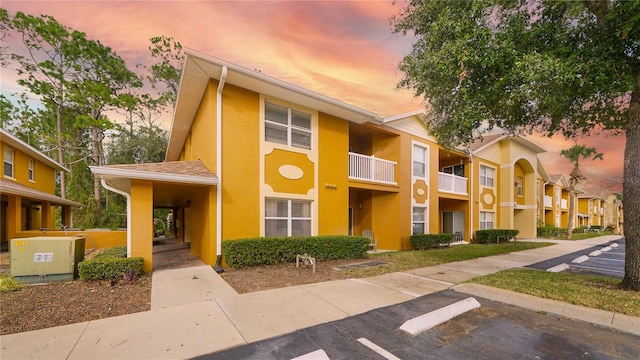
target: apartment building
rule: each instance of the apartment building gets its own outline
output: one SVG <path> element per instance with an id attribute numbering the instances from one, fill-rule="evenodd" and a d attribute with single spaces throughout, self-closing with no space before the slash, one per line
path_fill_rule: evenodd
<path id="1" fill-rule="evenodd" d="M 61 224 L 71 224 L 71 207 L 82 205 L 76 202 L 62 198 L 56 195 L 56 171 L 68 171 L 65 167 L 4 129 L 0 129 L 0 142 L 3 159 L 2 166 L 2 177 L 0 177 L 0 204 L 1 244 L 3 251 L 9 248 L 9 240 L 16 237 L 17 233 L 30 230 L 51 229 L 55 227 L 55 207 L 61 208 Z"/>
<path id="2" fill-rule="evenodd" d="M 208 264 L 221 263 L 221 241 L 252 237 L 327 235 L 360 235 L 366 230 L 372 230 L 380 249 L 393 250 L 411 249 L 410 235 L 424 233 L 454 233 L 457 241 L 469 242 L 477 229 L 516 228 L 522 237 L 535 237 L 545 176 L 537 156 L 546 150 L 526 138 L 501 134 L 491 135 L 465 149 L 443 150 L 429 134 L 423 122 L 425 112 L 419 111 L 386 117 L 217 58 L 188 49 L 170 135 L 166 161 L 162 163 L 91 167 L 107 188 L 128 198 L 128 244 L 131 255 L 145 257 L 145 271 L 152 270 L 153 207 L 173 208 L 176 236 L 182 241 L 191 243 L 191 251 Z"/>

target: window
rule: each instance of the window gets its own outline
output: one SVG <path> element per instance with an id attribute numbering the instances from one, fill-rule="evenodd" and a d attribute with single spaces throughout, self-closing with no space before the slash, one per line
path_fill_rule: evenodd
<path id="1" fill-rule="evenodd" d="M 480 165 L 480 184 L 484 186 L 490 187 L 494 187 L 494 173 L 496 171 L 492 168 L 482 165 Z"/>
<path id="2" fill-rule="evenodd" d="M 311 149 L 311 115 L 300 111 L 294 110 L 290 108 L 267 102 L 265 104 L 265 141 L 307 149 Z"/>
<path id="3" fill-rule="evenodd" d="M 265 236 L 270 237 L 303 236 L 311 236 L 311 201 L 280 199 L 265 199 Z"/>
<path id="4" fill-rule="evenodd" d="M 31 181 L 35 181 L 34 172 L 35 165 L 35 161 L 33 159 L 29 159 L 28 168 L 28 180 Z"/>
<path id="5" fill-rule="evenodd" d="M 462 164 L 458 165 L 443 167 L 441 171 L 448 174 L 452 174 L 457 176 L 464 177 L 465 176 L 464 171 L 464 166 L 465 165 Z"/>
<path id="6" fill-rule="evenodd" d="M 413 212 L 412 219 L 412 235 L 421 234 L 426 234 L 426 217 L 427 213 L 426 208 L 422 207 L 413 207 L 412 214 Z"/>
<path id="7" fill-rule="evenodd" d="M 517 192 L 517 196 L 523 196 L 523 181 L 524 181 L 523 177 L 519 176 L 517 177 L 516 186 Z"/>
<path id="8" fill-rule="evenodd" d="M 428 149 L 418 145 L 413 145 L 413 176 L 423 177 L 427 177 L 428 161 Z"/>
<path id="9" fill-rule="evenodd" d="M 5 147 L 4 150 L 4 176 L 13 178 L 14 176 L 14 153 L 12 149 Z"/>
<path id="10" fill-rule="evenodd" d="M 487 212 L 481 211 L 480 214 L 480 222 L 479 227 L 480 225 L 480 230 L 493 229 L 494 227 L 494 213 L 492 212 Z"/>

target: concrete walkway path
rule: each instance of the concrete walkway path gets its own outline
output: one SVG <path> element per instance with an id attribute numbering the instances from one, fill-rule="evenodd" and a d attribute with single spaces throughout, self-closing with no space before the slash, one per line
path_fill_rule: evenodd
<path id="1" fill-rule="evenodd" d="M 488 290 L 480 286 L 471 284 L 455 285 L 477 276 L 489 274 L 505 269 L 521 267 L 616 240 L 620 236 L 604 236 L 582 241 L 556 241 L 554 246 L 382 275 L 368 278 L 340 280 L 243 294 L 237 294 L 209 265 L 154 271 L 152 283 L 151 311 L 35 331 L 1 336 L 0 358 L 8 359 L 182 359 L 215 352 L 284 334 L 410 300 L 428 294 L 451 288 L 478 296 L 561 315 L 589 321 L 640 335 L 640 318 L 632 317 L 560 303 L 505 291 Z"/>

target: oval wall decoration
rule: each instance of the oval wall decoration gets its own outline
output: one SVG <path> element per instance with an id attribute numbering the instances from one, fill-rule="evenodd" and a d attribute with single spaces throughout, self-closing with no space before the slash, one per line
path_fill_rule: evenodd
<path id="1" fill-rule="evenodd" d="M 420 188 L 419 187 L 416 191 L 417 195 L 421 196 L 425 195 L 425 193 L 424 189 Z"/>
<path id="2" fill-rule="evenodd" d="M 279 167 L 278 171 L 280 175 L 288 179 L 292 180 L 296 180 L 301 179 L 304 175 L 304 173 L 302 169 L 294 165 L 283 165 Z"/>

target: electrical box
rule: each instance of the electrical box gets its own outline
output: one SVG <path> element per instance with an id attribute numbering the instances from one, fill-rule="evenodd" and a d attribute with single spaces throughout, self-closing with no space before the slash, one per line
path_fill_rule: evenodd
<path id="1" fill-rule="evenodd" d="M 56 281 L 69 281 L 78 277 L 78 263 L 84 260 L 85 242 L 85 237 L 33 237 L 11 239 L 10 267 L 12 276 L 21 283 L 36 283 Z"/>

